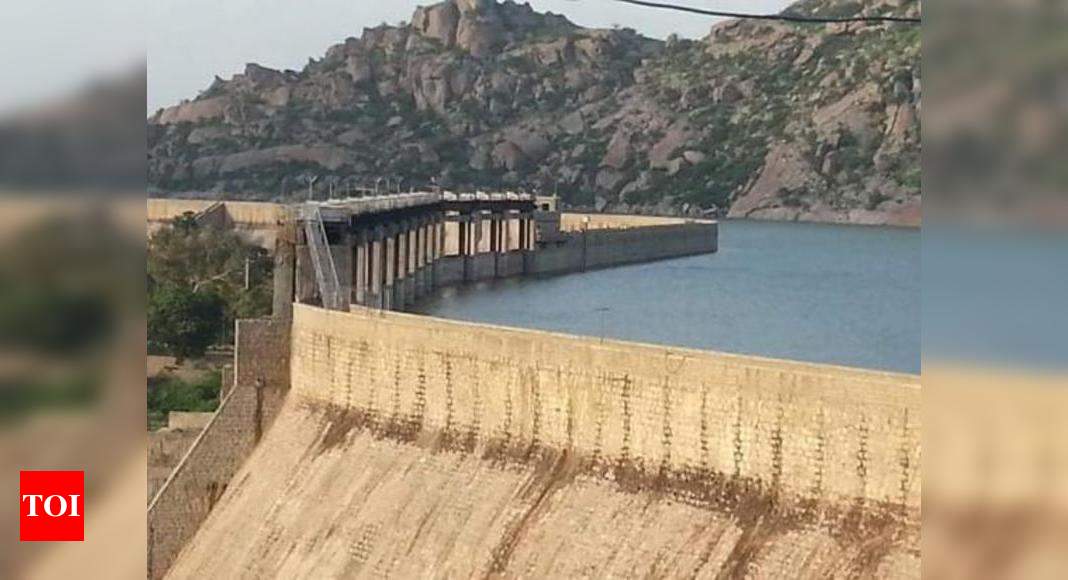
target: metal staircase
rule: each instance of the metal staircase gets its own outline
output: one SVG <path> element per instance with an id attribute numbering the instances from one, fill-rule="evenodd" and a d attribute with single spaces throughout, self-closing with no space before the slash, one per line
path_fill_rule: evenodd
<path id="1" fill-rule="evenodd" d="M 334 261 L 329 246 L 319 206 L 314 204 L 307 204 L 302 207 L 302 217 L 307 244 L 315 272 L 323 307 L 332 310 L 342 310 L 343 306 L 340 285 Z"/>

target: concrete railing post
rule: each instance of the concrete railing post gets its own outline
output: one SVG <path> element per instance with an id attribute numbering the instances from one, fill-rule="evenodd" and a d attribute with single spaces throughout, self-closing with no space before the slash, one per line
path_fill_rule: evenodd
<path id="1" fill-rule="evenodd" d="M 404 271 L 404 283 L 402 283 L 404 306 L 406 306 L 414 303 L 416 295 L 416 273 L 417 233 L 416 222 L 413 220 L 408 220 L 403 223 L 403 232 L 402 236 L 405 241 L 405 249 L 404 258 L 405 262 Z"/>
<path id="2" fill-rule="evenodd" d="M 512 251 L 512 213 L 509 209 L 504 215 L 504 238 L 503 245 L 505 253 Z"/>
<path id="3" fill-rule="evenodd" d="M 407 224 L 402 221 L 397 225 L 396 244 L 397 251 L 396 268 L 394 283 L 394 310 L 403 310 L 406 302 L 406 285 L 408 281 L 408 233 Z"/>
<path id="4" fill-rule="evenodd" d="M 384 283 L 383 292 L 383 309 L 390 310 L 395 309 L 395 298 L 396 292 L 395 287 L 397 283 L 397 274 L 399 267 L 399 234 L 394 226 L 387 228 L 386 243 L 386 251 Z"/>
<path id="5" fill-rule="evenodd" d="M 387 245 L 385 237 L 385 232 L 380 228 L 376 228 L 372 235 L 370 269 L 371 276 L 369 305 L 378 308 L 383 308 L 386 263 L 387 253 Z"/>
<path id="6" fill-rule="evenodd" d="M 519 250 L 526 250 L 527 223 L 523 217 L 521 213 L 519 219 Z"/>
<path id="7" fill-rule="evenodd" d="M 367 300 L 368 276 L 370 270 L 368 266 L 369 254 L 369 242 L 367 232 L 362 229 L 355 234 L 356 241 L 355 252 L 354 275 L 354 300 L 356 304 L 363 305 L 367 305 Z"/>
<path id="8" fill-rule="evenodd" d="M 416 234 L 417 245 L 416 260 L 416 297 L 421 298 L 429 292 L 428 275 L 428 241 L 429 221 L 425 216 L 419 219 L 417 223 Z"/>

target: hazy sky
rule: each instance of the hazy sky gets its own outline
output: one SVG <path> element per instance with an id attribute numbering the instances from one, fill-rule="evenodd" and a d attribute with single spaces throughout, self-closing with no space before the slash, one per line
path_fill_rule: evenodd
<path id="1" fill-rule="evenodd" d="M 18 109 L 69 96 L 91 80 L 126 72 L 145 59 L 146 0 L 0 0 L 0 67 L 4 72 L 4 81 L 0 96 L 0 117 L 12 109 Z M 168 5 L 179 3 L 167 0 Z"/>
<path id="2" fill-rule="evenodd" d="M 194 97 L 211 83 L 215 75 L 227 78 L 243 70 L 245 63 L 254 62 L 274 68 L 300 69 L 310 57 L 320 58 L 328 47 L 350 36 L 359 36 L 364 27 L 409 20 L 416 6 L 437 3 L 433 0 L 152 0 L 147 2 L 148 94 L 148 112 Z M 620 4 L 611 0 L 529 0 L 537 11 L 564 14 L 575 23 L 589 27 L 609 27 L 615 24 L 633 28 L 646 35 L 661 38 L 673 32 L 688 37 L 703 37 L 716 19 Z M 728 10 L 775 12 L 790 4 L 788 0 L 671 0 L 676 4 Z"/>

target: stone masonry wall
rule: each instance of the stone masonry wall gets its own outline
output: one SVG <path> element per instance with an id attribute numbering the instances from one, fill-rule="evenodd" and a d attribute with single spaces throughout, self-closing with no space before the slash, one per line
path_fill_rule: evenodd
<path id="1" fill-rule="evenodd" d="M 274 419 L 287 393 L 289 384 L 289 320 L 238 320 L 235 342 L 235 385 L 224 398 L 214 416 L 148 506 L 148 578 L 162 578 L 181 550 L 192 537 L 227 487 L 232 476 L 242 464 Z"/>
<path id="2" fill-rule="evenodd" d="M 714 475 L 758 483 L 764 490 L 856 506 L 856 501 L 917 509 L 920 501 L 920 387 L 915 376 L 599 340 L 457 322 L 363 309 L 342 314 L 297 304 L 293 322 L 292 388 L 297 396 L 427 431 L 515 445 L 532 443 L 570 449 L 607 464 L 626 464 L 647 472 Z"/>

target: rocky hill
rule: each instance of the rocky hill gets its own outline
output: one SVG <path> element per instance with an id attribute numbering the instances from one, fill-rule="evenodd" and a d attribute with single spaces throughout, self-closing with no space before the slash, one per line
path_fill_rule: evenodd
<path id="1" fill-rule="evenodd" d="M 734 20 L 717 25 L 704 40 L 651 40 L 628 29 L 594 30 L 578 27 L 559 15 L 535 13 L 529 6 L 491 0 L 448 0 L 416 11 L 409 25 L 372 27 L 334 47 L 299 71 L 277 71 L 253 64 L 229 80 L 218 79 L 196 99 L 158 112 L 149 119 L 149 180 L 154 193 L 280 199 L 306 195 L 306 178 L 319 174 L 318 188 L 344 193 L 385 178 L 406 188 L 434 183 L 453 188 L 518 188 L 559 193 L 568 204 L 608 211 L 700 214 L 717 209 L 738 217 L 868 223 L 915 224 L 920 220 L 919 27 L 900 24 L 790 24 Z M 805 15 L 920 14 L 917 0 L 805 0 L 787 10 Z"/>

